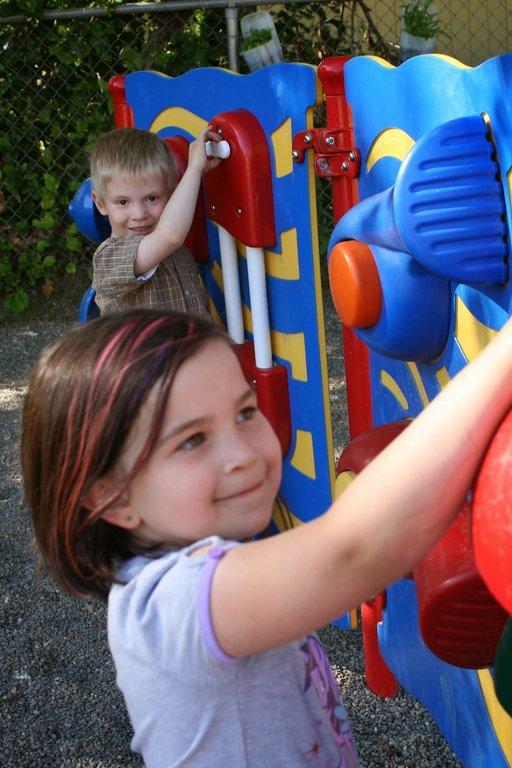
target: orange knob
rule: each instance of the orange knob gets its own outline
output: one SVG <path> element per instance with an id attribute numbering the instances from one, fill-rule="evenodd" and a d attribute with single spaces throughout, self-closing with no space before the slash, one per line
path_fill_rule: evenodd
<path id="1" fill-rule="evenodd" d="M 363 328 L 375 325 L 378 321 L 381 313 L 382 303 L 382 290 L 378 270 L 370 247 L 364 243 L 354 240 L 340 242 L 335 245 L 331 253 L 329 263 L 329 279 L 331 292 L 337 313 L 344 325 L 355 328 Z"/>

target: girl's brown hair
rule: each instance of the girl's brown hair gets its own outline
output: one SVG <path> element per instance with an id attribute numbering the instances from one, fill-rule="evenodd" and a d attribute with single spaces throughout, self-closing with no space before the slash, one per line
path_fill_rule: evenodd
<path id="1" fill-rule="evenodd" d="M 37 541 L 46 564 L 57 580 L 70 592 L 79 596 L 96 595 L 106 599 L 118 563 L 137 552 L 128 531 L 105 522 L 102 514 L 116 502 L 149 456 L 156 442 L 170 390 L 178 368 L 209 340 L 220 338 L 229 341 L 224 331 L 204 320 L 180 313 L 137 310 L 128 313 L 102 317 L 72 329 L 57 343 L 44 351 L 34 370 L 24 406 L 22 430 L 22 463 L 26 498 L 32 515 Z M 158 393 L 147 438 L 129 476 L 120 488 L 97 509 L 91 510 L 84 505 L 84 499 L 97 480 L 106 476 L 114 469 L 137 417 L 148 396 L 154 389 Z"/>

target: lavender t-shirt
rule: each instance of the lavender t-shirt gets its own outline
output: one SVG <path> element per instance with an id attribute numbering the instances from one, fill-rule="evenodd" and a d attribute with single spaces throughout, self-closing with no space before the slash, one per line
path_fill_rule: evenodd
<path id="1" fill-rule="evenodd" d="M 117 670 L 117 683 L 125 698 L 134 731 L 131 749 L 141 753 L 147 768 L 200 768 L 292 768 L 306 766 L 329 768 L 356 768 L 358 763 L 351 733 L 343 705 L 326 656 L 318 640 L 312 635 L 267 652 L 234 659 L 227 656 L 218 645 L 211 624 L 209 609 L 210 588 L 216 565 L 231 545 L 214 536 L 177 552 L 166 553 L 156 559 L 137 557 L 124 564 L 119 573 L 123 585 L 113 585 L 109 599 L 108 622 L 109 642 Z M 206 545 L 213 547 L 208 552 L 191 557 L 193 551 Z"/>

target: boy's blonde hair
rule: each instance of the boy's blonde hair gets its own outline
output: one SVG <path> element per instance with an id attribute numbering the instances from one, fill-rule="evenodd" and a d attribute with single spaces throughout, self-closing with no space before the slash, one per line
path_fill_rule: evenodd
<path id="1" fill-rule="evenodd" d="M 133 128 L 122 128 L 111 131 L 100 137 L 94 144 L 90 159 L 90 169 L 94 193 L 101 199 L 105 198 L 106 184 L 114 177 L 124 176 L 140 179 L 155 175 L 161 175 L 168 182 L 170 191 L 174 187 L 176 179 L 176 169 L 172 155 L 166 143 L 156 134 L 149 131 Z"/>

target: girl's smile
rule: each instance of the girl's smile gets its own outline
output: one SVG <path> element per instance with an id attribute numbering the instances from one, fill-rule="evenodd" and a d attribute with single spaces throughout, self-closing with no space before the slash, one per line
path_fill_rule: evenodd
<path id="1" fill-rule="evenodd" d="M 256 395 L 245 379 L 235 354 L 225 341 L 215 340 L 209 342 L 179 368 L 172 386 L 159 440 L 149 460 L 129 485 L 126 506 L 106 514 L 110 521 L 131 528 L 135 538 L 144 543 L 173 546 L 188 543 L 216 534 L 227 539 L 245 539 L 262 531 L 269 523 L 274 499 L 280 482 L 282 457 L 278 440 L 269 423 L 257 408 Z M 130 468 L 146 436 L 152 399 L 151 395 L 121 461 L 121 470 Z"/>
<path id="2" fill-rule="evenodd" d="M 238 499 L 244 497 L 246 497 L 253 493 L 255 493 L 262 487 L 262 481 L 253 486 L 244 490 L 239 491 L 221 499 L 217 499 L 216 501 L 226 501 L 234 499 Z"/>

